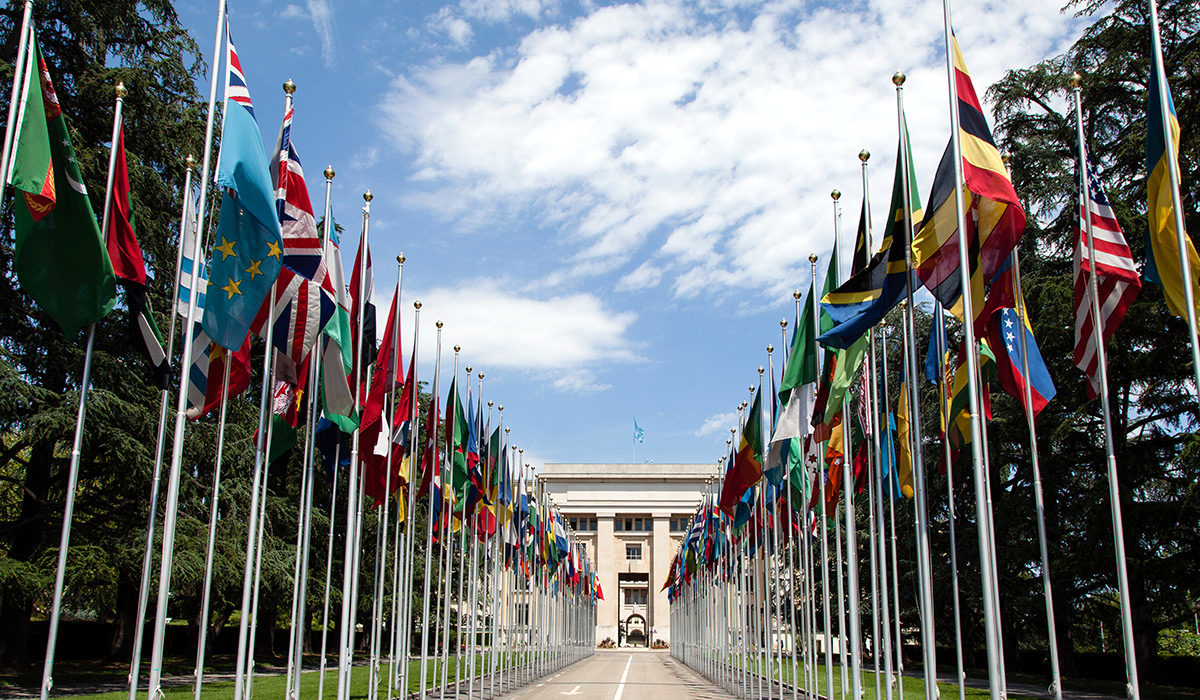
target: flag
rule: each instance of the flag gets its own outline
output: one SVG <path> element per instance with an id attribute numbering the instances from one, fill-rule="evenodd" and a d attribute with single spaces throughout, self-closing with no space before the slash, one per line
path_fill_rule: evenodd
<path id="1" fill-rule="evenodd" d="M 350 283 L 350 313 L 352 353 L 361 347 L 361 365 L 355 367 L 351 374 L 352 380 L 361 383 L 366 381 L 365 367 L 374 362 L 377 347 L 376 326 L 377 322 L 374 301 L 374 292 L 373 271 L 370 251 L 365 237 L 360 237 L 359 245 L 356 255 Z M 361 345 L 358 344 L 361 336 Z"/>
<path id="2" fill-rule="evenodd" d="M 182 225 L 180 265 L 178 273 L 176 311 L 179 316 L 187 318 L 192 288 L 196 283 L 194 275 L 199 274 L 199 287 L 196 291 L 198 318 L 202 316 L 208 284 L 208 274 L 206 266 L 202 264 L 197 267 L 192 257 L 197 233 L 197 221 L 193 194 L 190 190 L 184 193 L 184 207 L 185 217 Z"/>
<path id="3" fill-rule="evenodd" d="M 1100 328 L 1103 342 L 1107 343 L 1120 325 L 1129 307 L 1140 292 L 1141 284 L 1130 250 L 1089 158 L 1083 167 L 1088 180 L 1091 199 L 1085 204 L 1081 190 L 1077 223 L 1074 269 L 1075 331 L 1074 362 L 1088 377 L 1088 396 L 1094 399 L 1099 389 L 1098 358 L 1092 314 L 1090 273 L 1092 268 L 1084 216 L 1090 218 L 1094 242 L 1097 295 L 1101 317 Z"/>
<path id="4" fill-rule="evenodd" d="M 1153 67 L 1149 82 L 1146 148 L 1146 164 L 1149 226 L 1147 231 L 1145 272 L 1145 280 L 1162 286 L 1168 309 L 1173 314 L 1184 318 L 1188 315 L 1174 213 L 1174 193 L 1169 173 L 1167 138 L 1174 146 L 1174 153 L 1179 154 L 1180 128 L 1167 79 Z M 1191 237 L 1185 230 L 1183 238 L 1190 266 L 1193 302 L 1200 305 L 1200 260 Z M 1164 123 L 1162 101 L 1166 103 L 1167 123 Z"/>
<path id="5" fill-rule="evenodd" d="M 911 153 L 905 154 L 899 146 L 891 204 L 883 238 L 877 251 L 863 269 L 821 300 L 822 310 L 834 321 L 834 327 L 822 334 L 818 340 L 827 347 L 846 348 L 879 322 L 906 294 L 908 288 L 907 259 L 910 235 L 904 221 L 919 221 L 922 213 L 915 177 L 911 164 Z M 914 210 L 906 217 L 905 207 L 904 178 L 906 159 L 909 164 L 908 197 Z"/>
<path id="6" fill-rule="evenodd" d="M 720 500 L 720 507 L 729 516 L 733 517 L 735 507 L 745 492 L 760 481 L 763 474 L 761 461 L 762 447 L 762 393 L 761 388 L 757 393 L 748 413 L 732 468 L 726 474 Z"/>
<path id="7" fill-rule="evenodd" d="M 636 418 L 634 420 L 634 439 L 639 443 L 644 443 L 644 430 L 638 426 Z"/>
<path id="8" fill-rule="evenodd" d="M 939 301 L 962 319 L 957 216 L 956 206 L 964 206 L 969 251 L 972 306 L 977 326 L 987 319 L 982 314 L 983 280 L 993 279 L 1024 231 L 1025 216 L 992 136 L 956 40 L 952 44 L 958 99 L 962 164 L 964 176 L 963 189 L 957 198 L 952 148 L 950 143 L 937 169 L 927 209 L 913 241 L 913 263 L 922 282 Z"/>
<path id="9" fill-rule="evenodd" d="M 131 344 L 151 362 L 153 384 L 164 391 L 171 386 L 171 369 L 162 344 L 162 336 L 150 308 L 146 287 L 147 275 L 143 255 L 136 237 L 135 218 L 131 208 L 129 183 L 122 125 L 118 130 L 118 138 L 113 147 L 116 151 L 114 161 L 112 204 L 106 235 L 107 252 L 118 280 L 125 292 L 129 320 Z"/>
<path id="10" fill-rule="evenodd" d="M 797 442 L 809 432 L 819 370 L 815 343 L 816 329 L 812 303 L 816 292 L 815 279 L 810 282 L 810 289 L 794 328 L 792 342 L 777 397 L 784 402 L 776 424 L 767 461 L 772 467 L 790 463 L 792 453 L 801 451 Z"/>
<path id="11" fill-rule="evenodd" d="M 204 330 L 213 341 L 227 348 L 239 347 L 279 274 L 282 263 L 282 242 L 268 162 L 236 50 L 231 39 L 227 22 L 226 35 L 228 64 L 225 107 L 217 183 L 224 188 L 215 240 L 209 267 L 210 291 L 205 301 Z"/>
<path id="12" fill-rule="evenodd" d="M 910 410 L 909 406 L 907 378 L 902 365 L 900 375 L 900 385 L 896 411 L 894 416 L 889 414 L 889 431 L 888 440 L 891 441 L 891 432 L 895 433 L 898 449 L 892 452 L 895 456 L 895 469 L 889 483 L 889 493 L 895 497 L 895 492 L 891 490 L 893 482 L 903 496 L 910 498 L 914 497 L 913 462 L 910 433 L 911 427 Z"/>
<path id="13" fill-rule="evenodd" d="M 334 291 L 334 318 L 324 326 L 325 343 L 322 352 L 322 403 L 324 415 L 344 432 L 353 432 L 358 422 L 355 416 L 354 398 L 347 379 L 353 369 L 353 357 L 351 337 L 350 305 L 346 290 L 337 229 L 333 221 L 324 221 L 325 237 L 323 248 L 323 257 L 330 285 Z"/>
<path id="14" fill-rule="evenodd" d="M 57 323 L 67 336 L 74 336 L 80 329 L 105 317 L 115 305 L 115 275 L 76 160 L 69 132 L 36 36 L 31 25 L 27 53 L 18 60 L 26 61 L 25 81 L 19 90 L 13 152 L 10 158 L 8 182 L 19 192 L 20 205 L 14 205 L 15 244 L 13 265 L 22 291 L 30 296 L 47 315 Z"/>
<path id="15" fill-rule="evenodd" d="M 835 512 L 842 485 L 845 454 L 844 442 L 844 423 L 845 413 L 841 410 L 830 420 L 831 430 L 824 457 L 828 473 L 825 488 L 824 501 L 826 512 Z"/>
<path id="16" fill-rule="evenodd" d="M 268 331 L 266 319 L 271 318 L 271 337 L 273 347 L 299 365 L 306 360 L 322 329 L 332 318 L 335 312 L 335 300 L 314 282 L 295 272 L 291 268 L 283 267 L 279 271 L 271 303 L 264 302 L 251 322 L 250 330 L 265 339 Z"/>
<path id="17" fill-rule="evenodd" d="M 811 423 L 813 427 L 813 439 L 817 442 L 828 440 L 832 429 L 833 416 L 841 409 L 846 390 L 849 386 L 866 353 L 867 341 L 866 336 L 861 336 L 848 347 L 826 355 L 826 362 L 822 372 L 822 383 L 817 392 Z M 822 296 L 828 295 L 835 287 L 839 267 L 836 246 L 831 252 L 829 265 L 826 274 Z M 819 330 L 823 333 L 833 329 L 834 321 L 823 308 L 820 313 Z"/>
<path id="18" fill-rule="evenodd" d="M 1018 400 L 1026 411 L 1030 411 L 1036 417 L 1057 392 L 1041 354 L 1032 331 L 1027 312 L 1022 320 L 1016 309 L 1007 307 L 998 310 L 989 329 L 989 343 L 995 354 L 998 378 L 1005 391 Z M 1032 406 L 1026 405 L 1025 384 L 1029 384 Z M 1021 338 L 1019 334 L 1023 334 L 1026 353 L 1023 360 L 1021 350 Z M 1029 375 L 1025 377 L 1024 364 L 1028 365 Z"/>
<path id="19" fill-rule="evenodd" d="M 966 348 L 960 343 L 955 372 L 950 393 L 947 415 L 951 417 L 948 432 L 948 437 L 952 450 L 952 462 L 959 452 L 971 442 L 969 387 Z M 987 339 L 983 338 L 979 341 L 978 350 L 980 373 L 980 387 L 983 412 L 980 420 L 991 420 L 990 395 L 988 383 L 996 371 L 996 359 Z"/>
<path id="20" fill-rule="evenodd" d="M 317 232 L 312 206 L 305 181 L 300 159 L 291 138 L 291 128 L 294 110 L 289 107 L 284 116 L 271 165 L 277 211 L 283 243 L 282 264 L 333 293 L 322 253 L 322 244 Z"/>
<path id="21" fill-rule="evenodd" d="M 194 420 L 218 408 L 223 398 L 229 400 L 237 396 L 250 385 L 250 344 L 248 335 L 232 357 L 229 386 L 224 388 L 225 363 L 229 361 L 230 353 L 222 346 L 212 343 L 197 322 L 194 329 L 193 347 L 193 360 L 189 365 L 189 388 L 187 417 Z"/>

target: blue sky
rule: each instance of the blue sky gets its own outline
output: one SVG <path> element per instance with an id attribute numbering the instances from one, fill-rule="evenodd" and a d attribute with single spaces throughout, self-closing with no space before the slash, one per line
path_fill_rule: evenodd
<path id="1" fill-rule="evenodd" d="M 404 252 L 403 341 L 407 363 L 413 335 L 412 301 L 422 300 L 419 376 L 432 379 L 434 320 L 444 320 L 444 346 L 462 345 L 462 361 L 485 373 L 484 397 L 505 405 L 505 420 L 528 462 L 617 462 L 631 459 L 634 417 L 646 433 L 636 461 L 716 463 L 769 344 L 781 345 L 779 320 L 795 316 L 791 290 L 809 287 L 809 253 L 826 258 L 833 243 L 832 188 L 842 190 L 843 230 L 852 235 L 863 193 L 858 151 L 870 149 L 871 198 L 877 212 L 887 207 L 896 149 L 896 98 L 890 78 L 898 68 L 908 74 L 905 99 L 920 187 L 924 196 L 949 133 L 941 2 L 890 0 L 833 4 L 783 0 L 650 0 L 628 4 L 558 0 L 460 0 L 456 2 L 371 2 L 360 0 L 229 0 L 232 32 L 265 138 L 273 142 L 283 111 L 283 81 L 297 82 L 293 139 L 303 160 L 314 207 L 321 208 L 324 166 L 334 165 L 334 216 L 348 229 L 341 244 L 349 265 L 357 244 L 362 191 L 373 190 L 371 236 L 378 306 L 384 314 L 396 282 L 395 254 Z M 970 1 L 955 4 L 956 33 L 980 94 L 1005 72 L 1063 52 L 1084 24 L 1047 0 Z M 211 64 L 217 1 L 180 0 L 178 10 Z"/>

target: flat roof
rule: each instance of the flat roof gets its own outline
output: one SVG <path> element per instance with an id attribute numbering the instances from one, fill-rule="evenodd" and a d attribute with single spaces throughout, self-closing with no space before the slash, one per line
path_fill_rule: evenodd
<path id="1" fill-rule="evenodd" d="M 587 479 L 592 478 L 601 479 L 610 477 L 657 479 L 679 479 L 700 480 L 717 476 L 718 464 L 623 463 L 545 463 L 540 476 L 549 481 Z"/>

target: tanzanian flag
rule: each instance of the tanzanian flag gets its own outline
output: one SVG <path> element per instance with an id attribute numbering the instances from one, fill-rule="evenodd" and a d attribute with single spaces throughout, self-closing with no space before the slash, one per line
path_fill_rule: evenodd
<path id="1" fill-rule="evenodd" d="M 922 212 L 915 178 L 911 164 L 911 153 L 905 154 L 901 144 L 897 152 L 897 161 L 891 203 L 883 239 L 878 250 L 863 269 L 833 291 L 825 295 L 821 302 L 822 309 L 834 323 L 834 327 L 820 336 L 818 341 L 827 347 L 846 348 L 879 322 L 905 295 L 907 290 L 907 253 L 911 238 L 904 221 L 920 221 Z M 905 170 L 908 171 L 909 200 L 913 210 L 910 217 L 905 217 L 905 198 L 904 194 Z"/>

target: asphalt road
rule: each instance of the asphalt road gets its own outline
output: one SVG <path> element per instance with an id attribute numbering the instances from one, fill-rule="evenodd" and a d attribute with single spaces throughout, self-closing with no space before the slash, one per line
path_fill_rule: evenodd
<path id="1" fill-rule="evenodd" d="M 723 700 L 732 697 L 678 662 L 666 652 L 615 650 L 597 650 L 595 655 L 509 695 L 504 699 L 535 700 Z"/>

